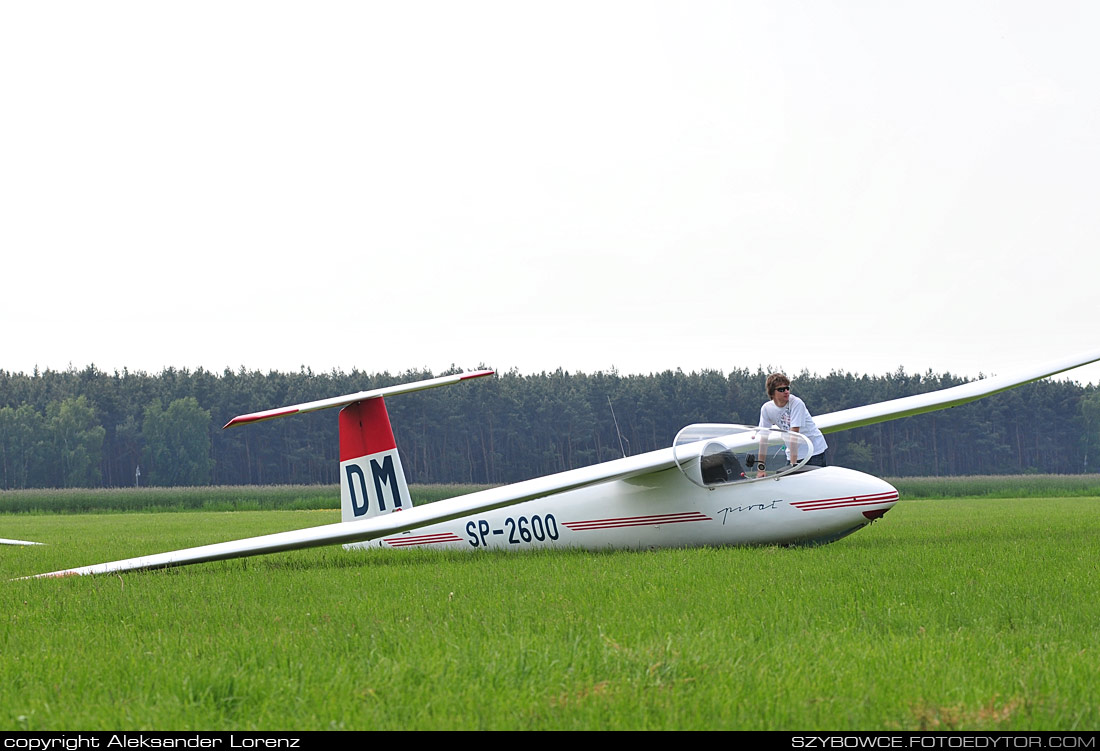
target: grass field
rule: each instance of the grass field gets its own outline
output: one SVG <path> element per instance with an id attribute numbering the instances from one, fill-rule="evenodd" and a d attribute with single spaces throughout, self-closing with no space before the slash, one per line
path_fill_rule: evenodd
<path id="1" fill-rule="evenodd" d="M 314 510 L 339 508 L 340 491 L 338 485 L 294 485 L 290 486 L 231 486 L 75 489 L 36 489 L 0 491 L 0 513 L 65 513 L 175 511 Z M 463 485 L 414 485 L 409 488 L 416 505 L 464 494 L 487 486 Z M 1100 482 L 1096 493 L 1100 495 Z"/>
<path id="2" fill-rule="evenodd" d="M 451 554 L 418 550 L 357 552 L 324 548 L 154 572 L 57 580 L 7 581 L 0 587 L 0 729 L 909 729 L 1086 730 L 1100 727 L 1100 576 L 1100 498 L 1095 497 L 920 500 L 899 503 L 883 520 L 838 543 L 818 548 L 697 549 L 633 553 L 552 552 Z M 9 577 L 338 520 L 336 510 L 80 514 L 0 513 L 0 536 L 49 543 L 38 547 L 0 547 L 0 577 Z"/>

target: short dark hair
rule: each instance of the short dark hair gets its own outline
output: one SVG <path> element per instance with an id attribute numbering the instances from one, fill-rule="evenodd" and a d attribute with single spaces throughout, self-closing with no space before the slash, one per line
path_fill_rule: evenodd
<path id="1" fill-rule="evenodd" d="M 769 375 L 766 381 L 766 388 L 768 396 L 772 397 L 777 388 L 781 386 L 790 386 L 790 380 L 782 373 L 777 372 Z"/>

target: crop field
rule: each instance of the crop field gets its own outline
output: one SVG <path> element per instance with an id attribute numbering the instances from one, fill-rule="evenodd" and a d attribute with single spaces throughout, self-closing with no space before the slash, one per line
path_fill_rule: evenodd
<path id="1" fill-rule="evenodd" d="M 1091 730 L 1100 726 L 1100 496 L 904 499 L 883 519 L 839 542 L 818 548 L 739 548 L 617 552 L 448 553 L 418 550 L 347 552 L 336 546 L 152 572 L 52 580 L 9 581 L 12 577 L 339 520 L 332 509 L 158 510 L 124 513 L 104 502 L 102 512 L 12 508 L 16 493 L 0 495 L 0 537 L 41 541 L 45 546 L 0 548 L 0 730 L 191 730 L 462 729 Z"/>

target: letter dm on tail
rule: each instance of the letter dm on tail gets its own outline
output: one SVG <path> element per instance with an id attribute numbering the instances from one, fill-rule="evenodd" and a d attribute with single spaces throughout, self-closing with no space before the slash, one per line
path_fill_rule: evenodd
<path id="1" fill-rule="evenodd" d="M 342 408 L 339 414 L 339 431 L 342 522 L 350 522 L 412 507 L 412 503 L 383 397 L 353 403 Z"/>

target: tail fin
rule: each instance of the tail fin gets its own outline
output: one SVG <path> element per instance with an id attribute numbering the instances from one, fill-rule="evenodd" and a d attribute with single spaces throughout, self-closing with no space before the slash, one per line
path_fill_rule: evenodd
<path id="1" fill-rule="evenodd" d="M 341 485 L 341 521 L 346 522 L 359 520 L 412 507 L 412 502 L 383 398 L 376 398 L 355 402 L 342 408 L 339 414 L 340 471 Z"/>
<path id="2" fill-rule="evenodd" d="M 226 428 L 335 407 L 342 407 L 339 417 L 341 505 L 342 522 L 361 520 L 398 510 L 412 509 L 412 502 L 383 397 L 438 387 L 495 374 L 493 370 L 479 370 L 394 386 L 237 416 L 226 424 Z"/>

